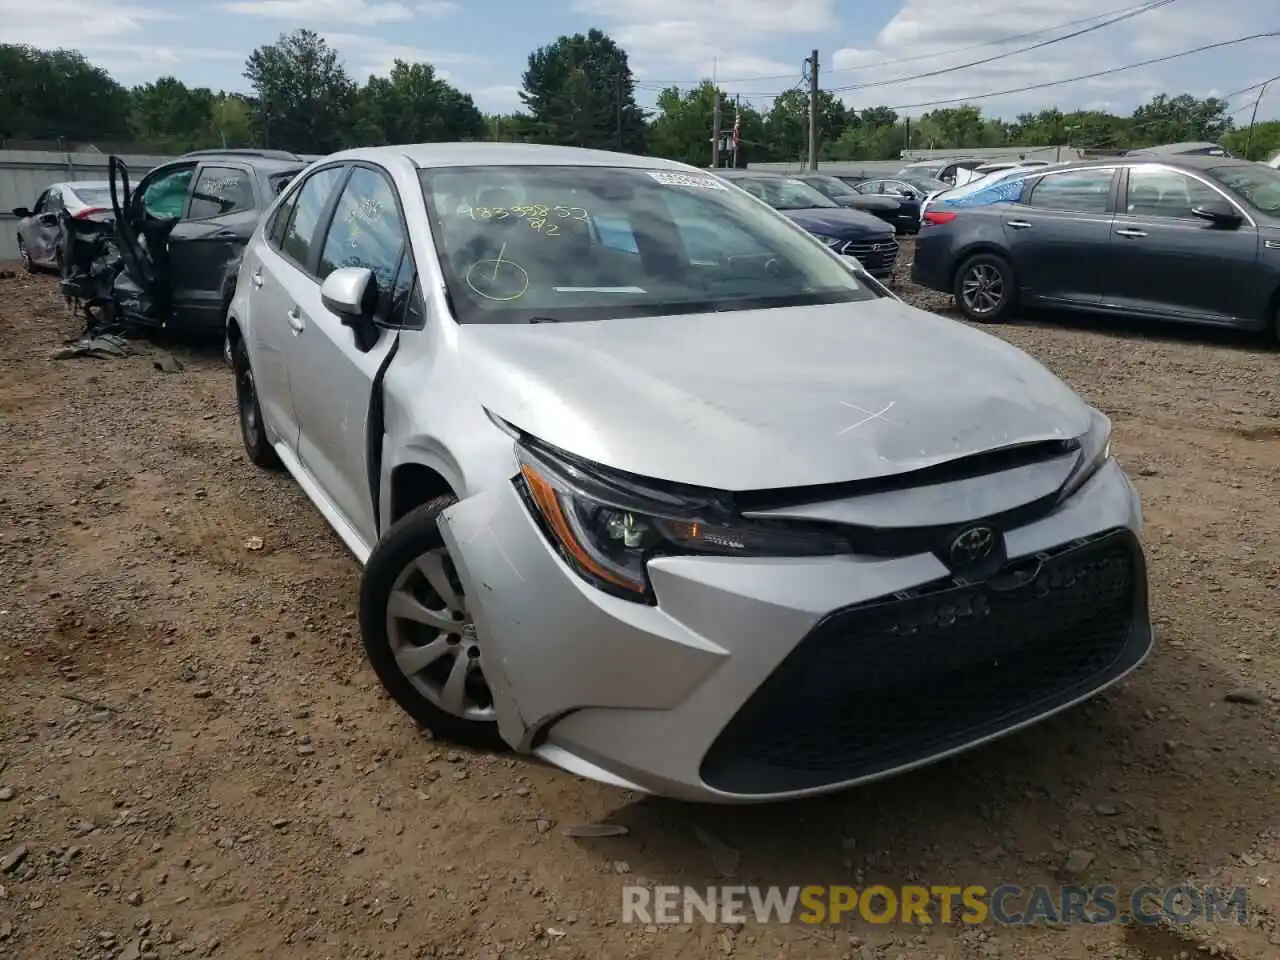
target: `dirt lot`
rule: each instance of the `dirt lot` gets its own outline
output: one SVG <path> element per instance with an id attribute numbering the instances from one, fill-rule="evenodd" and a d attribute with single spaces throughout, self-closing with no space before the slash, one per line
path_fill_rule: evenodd
<path id="1" fill-rule="evenodd" d="M 1158 650 L 1134 678 L 1084 709 L 955 762 L 833 799 L 765 808 L 704 808 L 638 799 L 519 759 L 472 754 L 430 741 L 381 695 L 358 647 L 354 616 L 358 568 L 288 477 L 260 473 L 241 456 L 229 376 L 215 351 L 174 350 L 186 369 L 161 372 L 149 347 L 128 360 L 47 359 L 76 330 L 46 278 L 0 278 L 0 957 L 41 959 L 118 957 L 435 958 L 906 958 L 1135 958 L 1208 954 L 1254 960 L 1277 956 L 1280 811 L 1280 357 L 1249 338 L 1116 329 L 1114 324 L 1021 323 L 994 331 L 1037 356 L 1115 419 L 1115 449 L 1141 486 L 1146 512 Z M 1117 926 L 1022 929 L 853 925 L 843 928 L 621 925 L 624 883 L 1052 884 L 1070 859 L 1081 882 L 1246 885 L 1252 921 L 1173 933 Z M 565 826 L 607 820 L 630 830 L 610 839 L 570 838 Z"/>

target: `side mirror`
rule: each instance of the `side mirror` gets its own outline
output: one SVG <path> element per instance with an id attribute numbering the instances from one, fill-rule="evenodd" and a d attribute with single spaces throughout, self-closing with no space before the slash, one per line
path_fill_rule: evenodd
<path id="1" fill-rule="evenodd" d="M 1243 219 L 1236 209 L 1226 202 L 1220 201 L 1213 201 L 1200 204 L 1191 210 L 1193 215 L 1210 222 L 1213 226 L 1225 229 L 1236 229 L 1242 224 Z"/>
<path id="2" fill-rule="evenodd" d="M 32 213 L 30 209 L 25 207 L 20 207 L 16 208 L 13 208 L 11 212 L 13 216 L 19 219 L 24 219 L 32 216 Z"/>
<path id="3" fill-rule="evenodd" d="M 344 325 L 353 326 L 371 319 L 376 308 L 378 292 L 371 269 L 360 267 L 344 267 L 334 270 L 323 282 L 321 288 L 321 299 L 324 307 L 340 317 Z"/>

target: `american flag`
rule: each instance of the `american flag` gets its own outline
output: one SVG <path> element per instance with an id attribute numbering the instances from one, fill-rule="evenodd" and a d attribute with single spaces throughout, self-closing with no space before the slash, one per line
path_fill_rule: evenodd
<path id="1" fill-rule="evenodd" d="M 740 111 L 735 110 L 735 117 L 732 132 L 732 143 L 735 154 L 739 148 L 740 132 Z"/>

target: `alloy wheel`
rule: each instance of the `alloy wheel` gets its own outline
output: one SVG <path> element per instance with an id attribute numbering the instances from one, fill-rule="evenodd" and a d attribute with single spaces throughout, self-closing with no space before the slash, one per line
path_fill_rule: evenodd
<path id="1" fill-rule="evenodd" d="M 998 268 L 989 263 L 979 263 L 974 265 L 966 272 L 961 285 L 961 295 L 965 309 L 977 316 L 985 316 L 996 312 L 1002 304 L 1005 296 L 1003 276 Z"/>
<path id="2" fill-rule="evenodd" d="M 418 692 L 439 709 L 455 717 L 469 721 L 483 722 L 496 720 L 492 695 L 485 680 L 479 639 L 456 570 L 444 547 L 420 555 L 397 576 L 389 596 L 386 616 L 387 634 L 397 666 Z"/>
<path id="3" fill-rule="evenodd" d="M 258 441 L 258 432 L 260 428 L 255 385 L 251 369 L 246 365 L 239 372 L 237 378 L 237 388 L 241 425 L 246 444 L 253 447 Z"/>

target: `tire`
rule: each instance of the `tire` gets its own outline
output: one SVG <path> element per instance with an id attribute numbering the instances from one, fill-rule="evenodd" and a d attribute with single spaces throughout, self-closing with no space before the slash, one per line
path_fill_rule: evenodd
<path id="1" fill-rule="evenodd" d="M 243 444 L 248 459 L 257 466 L 266 469 L 278 469 L 280 465 L 279 459 L 267 438 L 247 350 L 242 339 L 237 339 L 232 347 L 232 364 L 234 372 L 238 417 Z"/>
<path id="2" fill-rule="evenodd" d="M 1013 268 L 1003 257 L 995 254 L 979 253 L 967 259 L 956 272 L 953 287 L 953 292 L 957 306 L 967 319 L 983 323 L 996 323 L 1007 320 L 1017 305 L 1017 291 Z"/>
<path id="3" fill-rule="evenodd" d="M 466 599 L 437 525 L 439 514 L 457 500 L 445 495 L 415 509 L 395 524 L 370 555 L 362 578 L 360 594 L 360 621 L 362 640 L 369 663 L 388 694 L 417 722 L 431 731 L 435 737 L 490 751 L 503 751 L 491 695 L 484 683 L 479 640 L 465 611 Z M 457 633 L 426 623 L 423 615 L 441 624 L 459 624 Z M 397 615 L 392 604 L 407 612 L 416 612 L 417 620 Z M 462 681 L 451 686 L 450 679 Z"/>
<path id="4" fill-rule="evenodd" d="M 24 272 L 31 274 L 35 274 L 37 270 L 29 252 L 21 236 L 17 238 L 18 248 Z"/>

